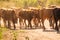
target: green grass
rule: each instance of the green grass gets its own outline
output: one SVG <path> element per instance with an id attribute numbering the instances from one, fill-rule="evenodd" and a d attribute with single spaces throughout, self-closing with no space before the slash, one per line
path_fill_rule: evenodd
<path id="1" fill-rule="evenodd" d="M 0 30 L 0 40 L 2 39 L 2 30 Z"/>
<path id="2" fill-rule="evenodd" d="M 3 34 L 2 33 L 8 29 L 4 27 L 0 27 L 0 40 L 1 40 L 3 36 L 2 37 Z"/>
<path id="3" fill-rule="evenodd" d="M 14 36 L 13 35 L 13 40 L 16 40 L 16 38 L 19 32 L 20 33 L 26 33 L 26 31 L 24 30 L 11 30 L 5 27 L 0 27 L 0 40 L 4 39 L 3 38 L 3 33 L 6 31 L 11 31 L 12 32 Z M 26 40 L 30 38 L 26 37 Z"/>

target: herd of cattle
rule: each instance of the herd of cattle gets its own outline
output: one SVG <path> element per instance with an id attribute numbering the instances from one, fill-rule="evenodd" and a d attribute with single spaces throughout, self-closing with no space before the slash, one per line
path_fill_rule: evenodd
<path id="1" fill-rule="evenodd" d="M 11 27 L 11 23 L 9 22 L 12 22 L 15 30 L 16 28 L 15 23 L 16 25 L 18 19 L 19 17 L 19 22 L 20 26 L 23 20 L 24 20 L 25 25 L 26 27 L 24 28 L 28 27 L 32 28 L 33 27 L 31 23 L 32 19 L 33 21 L 35 26 L 37 27 L 40 22 L 40 28 L 41 26 L 41 21 L 42 23 L 43 27 L 42 25 L 43 30 L 45 30 L 44 21 L 46 19 L 48 19 L 50 23 L 50 27 L 51 25 L 53 29 L 57 30 L 58 33 L 59 31 L 59 26 L 57 25 L 58 23 L 57 22 L 60 18 L 60 8 L 54 7 L 56 8 L 46 8 L 40 9 L 34 8 L 20 9 L 12 9 L 14 8 L 8 9 L 2 9 L 1 7 L 0 12 L 0 21 L 2 17 L 4 23 L 4 27 L 5 26 L 9 28 Z M 26 23 L 26 19 L 28 22 L 28 26 Z M 8 21 L 8 25 L 6 25 L 6 21 Z M 56 26 L 54 28 L 54 24 L 55 22 Z M 1 22 L 0 24 L 1 26 Z"/>

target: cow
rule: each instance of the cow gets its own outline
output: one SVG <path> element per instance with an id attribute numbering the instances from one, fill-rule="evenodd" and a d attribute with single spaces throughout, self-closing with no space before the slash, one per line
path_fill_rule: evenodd
<path id="1" fill-rule="evenodd" d="M 32 28 L 31 21 L 34 17 L 35 14 L 34 13 L 32 10 L 24 9 L 25 10 L 21 10 L 19 13 L 19 19 L 22 20 L 20 19 L 28 20 L 28 27 Z"/>
<path id="2" fill-rule="evenodd" d="M 7 27 L 6 23 L 7 19 L 6 21 L 7 12 L 5 11 L 8 10 L 3 8 L 2 10 L 2 14 L 1 15 L 3 16 L 1 16 L 3 20 L 5 28 L 6 27 Z"/>
<path id="3" fill-rule="evenodd" d="M 8 22 L 11 21 L 12 21 L 14 28 L 15 30 L 16 28 L 15 23 L 17 23 L 17 16 L 14 10 L 9 10 L 7 11 L 8 15 Z"/>
<path id="4" fill-rule="evenodd" d="M 41 27 L 41 17 L 40 8 L 30 7 L 28 8 L 31 9 L 34 13 L 35 14 L 36 14 L 34 19 L 33 17 L 33 21 L 36 28 L 37 28 Z M 40 22 L 40 25 L 37 24 L 39 24 Z"/>
<path id="5" fill-rule="evenodd" d="M 12 9 L 8 9 L 4 10 L 3 8 L 2 14 L 3 12 L 2 16 L 4 23 L 6 26 L 6 21 L 8 21 L 8 28 L 12 27 L 11 26 L 10 21 L 13 23 L 14 27 L 14 29 L 16 29 L 15 24 L 16 22 L 17 24 L 17 18 L 14 10 Z"/>
<path id="6" fill-rule="evenodd" d="M 40 21 L 41 19 L 40 9 L 32 9 L 30 10 L 34 10 L 33 11 L 35 15 L 34 20 L 33 20 L 36 27 L 36 28 L 39 27 L 38 24 L 42 22 Z M 41 28 L 41 23 L 40 25 Z"/>
<path id="7" fill-rule="evenodd" d="M 53 8 L 45 8 L 41 9 L 41 16 L 43 27 L 44 31 L 46 29 L 44 25 L 44 23 L 45 19 L 49 20 L 50 24 L 50 26 L 52 26 L 54 25 L 50 23 L 52 23 L 53 15 L 52 17 L 53 13 Z"/>
<path id="8" fill-rule="evenodd" d="M 54 7 L 53 13 L 56 26 L 55 25 L 55 29 L 58 33 L 59 31 L 59 27 L 57 22 L 60 20 L 60 8 L 56 7 L 55 9 Z"/>

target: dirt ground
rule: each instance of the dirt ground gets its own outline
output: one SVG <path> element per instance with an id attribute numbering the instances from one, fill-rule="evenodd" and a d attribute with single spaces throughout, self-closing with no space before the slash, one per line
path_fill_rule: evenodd
<path id="1" fill-rule="evenodd" d="M 33 29 L 29 30 L 7 30 L 3 32 L 2 39 L 0 40 L 60 40 L 60 34 L 59 34 L 54 30 L 48 30 L 44 31 L 41 29 Z"/>

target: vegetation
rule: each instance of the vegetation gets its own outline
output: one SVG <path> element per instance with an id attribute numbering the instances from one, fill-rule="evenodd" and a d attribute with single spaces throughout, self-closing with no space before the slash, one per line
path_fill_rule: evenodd
<path id="1" fill-rule="evenodd" d="M 3 36 L 2 37 L 3 34 L 2 33 L 8 29 L 4 27 L 5 28 L 1 27 L 0 28 L 0 40 L 1 40 Z"/>
<path id="2" fill-rule="evenodd" d="M 0 29 L 0 40 L 2 39 L 2 31 Z"/>
<path id="3" fill-rule="evenodd" d="M 20 7 L 24 8 L 31 7 L 47 7 L 49 5 L 59 5 L 60 7 L 60 0 L 0 0 L 0 7 L 8 7 L 6 8 L 15 7 Z"/>
<path id="4" fill-rule="evenodd" d="M 20 33 L 26 33 L 26 31 L 22 30 L 12 30 L 8 29 L 5 27 L 0 27 L 0 40 L 2 40 L 4 36 L 3 37 L 4 34 L 2 33 L 5 33 L 7 31 L 9 33 L 8 31 L 11 31 L 10 34 L 12 33 L 13 37 L 13 40 L 16 40 L 16 38 L 19 32 Z"/>

